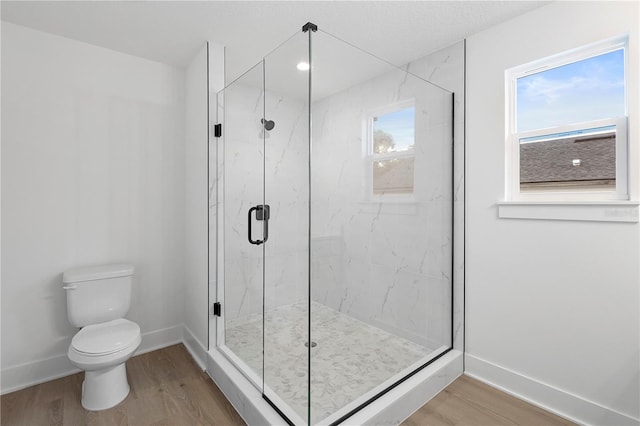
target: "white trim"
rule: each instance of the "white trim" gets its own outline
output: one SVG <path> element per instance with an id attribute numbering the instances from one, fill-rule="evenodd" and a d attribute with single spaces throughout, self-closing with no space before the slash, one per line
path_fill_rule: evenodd
<path id="1" fill-rule="evenodd" d="M 599 41 L 540 59 L 509 69 L 510 75 L 516 79 L 548 70 L 587 59 L 620 49 L 628 50 L 628 34 L 624 34 Z"/>
<path id="2" fill-rule="evenodd" d="M 405 368 L 401 371 L 390 377 L 386 380 L 353 400 L 332 414 L 318 422 L 316 426 L 330 425 L 347 413 L 355 409 L 376 395 L 383 391 L 392 384 L 400 380 L 426 363 L 429 359 L 441 354 L 447 350 L 447 346 L 441 346 L 441 347 L 424 357 L 420 360 Z M 453 377 L 452 382 L 459 374 L 446 375 Z M 444 385 L 441 390 L 447 385 Z M 358 424 L 362 423 L 354 423 Z"/>
<path id="3" fill-rule="evenodd" d="M 142 342 L 140 347 L 134 354 L 134 356 L 157 350 L 162 348 L 180 343 L 182 343 L 183 333 L 183 324 L 149 332 L 142 334 Z"/>
<path id="4" fill-rule="evenodd" d="M 457 350 L 452 350 L 436 361 L 381 397 L 346 420 L 345 424 L 352 425 L 396 425 L 401 423 L 438 394 L 462 374 L 463 364 L 463 353 Z"/>
<path id="5" fill-rule="evenodd" d="M 465 374 L 488 384 L 504 392 L 579 424 L 591 425 L 639 426 L 640 419 L 634 418 L 554 386 L 497 365 L 470 354 L 465 354 Z"/>
<path id="6" fill-rule="evenodd" d="M 248 425 L 279 425 L 284 423 L 283 420 L 275 410 L 263 399 L 261 394 L 237 369 L 226 357 L 215 348 L 208 351 L 207 362 L 207 372 L 212 379 L 238 413 Z"/>
<path id="7" fill-rule="evenodd" d="M 617 118 L 611 118 L 579 123 L 575 123 L 561 126 L 531 130 L 517 133 L 519 139 L 527 139 L 539 136 L 552 136 L 556 134 L 566 133 L 578 130 L 589 130 L 614 126 L 624 125 L 626 121 L 626 117 L 619 117 Z M 567 136 L 553 137 L 546 138 L 539 141 L 567 139 L 566 138 L 582 137 L 579 135 L 565 135 Z M 589 136 L 608 133 L 612 132 L 609 130 L 604 130 L 602 131 L 589 133 Z"/>
<path id="8" fill-rule="evenodd" d="M 47 359 L 31 362 L 3 369 L 1 373 L 1 393 L 2 395 L 42 383 L 54 380 L 81 372 L 81 371 L 72 365 L 66 354 Z"/>
<path id="9" fill-rule="evenodd" d="M 238 356 L 229 348 L 224 344 L 217 346 L 216 350 L 221 354 L 226 357 L 228 362 L 231 363 L 236 370 L 245 377 L 245 379 L 255 387 L 258 391 L 262 391 L 263 377 L 261 376 L 250 367 L 246 364 L 244 360 Z"/>
<path id="10" fill-rule="evenodd" d="M 581 221 L 614 222 L 620 222 L 635 223 L 639 222 L 639 202 L 539 202 L 516 201 L 512 202 L 498 202 L 498 217 L 509 219 L 535 219 Z"/>
<path id="11" fill-rule="evenodd" d="M 452 350 L 439 359 L 369 405 L 348 419 L 347 424 L 387 425 L 399 424 L 436 395 L 462 374 L 462 351 Z M 229 361 L 222 353 L 214 349 L 209 351 L 207 362 L 208 367 L 207 372 L 247 424 L 254 425 L 279 425 L 284 424 L 283 420 L 267 402 L 262 398 L 261 394 Z"/>
<path id="12" fill-rule="evenodd" d="M 70 375 L 83 371 L 76 368 L 69 360 L 66 353 L 51 358 L 29 362 L 3 369 L 1 373 L 1 394 L 5 394 Z M 133 356 L 135 356 L 169 346 L 182 342 L 183 332 L 183 326 L 179 325 L 142 334 L 142 342 L 140 346 Z M 68 338 L 70 345 L 71 337 Z"/>
<path id="13" fill-rule="evenodd" d="M 183 329 L 183 337 L 182 342 L 194 360 L 203 371 L 206 370 L 207 349 L 193 334 L 187 326 L 185 325 Z"/>

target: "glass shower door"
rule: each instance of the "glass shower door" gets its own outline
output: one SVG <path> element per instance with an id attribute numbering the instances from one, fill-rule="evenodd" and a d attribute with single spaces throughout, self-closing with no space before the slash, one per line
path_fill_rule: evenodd
<path id="1" fill-rule="evenodd" d="M 223 251 L 220 280 L 224 291 L 222 308 L 224 312 L 224 328 L 219 338 L 221 345 L 227 356 L 258 387 L 262 386 L 263 359 L 262 355 L 263 325 L 264 240 L 268 239 L 268 211 L 264 206 L 264 134 L 262 127 L 264 94 L 263 85 L 263 62 L 248 71 L 218 94 L 218 119 L 223 125 L 218 154 L 220 159 L 219 186 L 223 191 L 219 199 L 222 224 L 219 228 L 222 234 L 219 240 Z"/>
<path id="2" fill-rule="evenodd" d="M 226 356 L 262 393 L 264 398 L 295 425 L 307 425 L 309 417 L 309 328 L 309 167 L 310 155 L 309 132 L 309 73 L 300 64 L 309 62 L 309 38 L 307 34 L 298 33 L 218 94 L 218 122 L 223 123 L 218 165 L 220 219 L 218 244 L 220 248 L 218 286 L 224 290 L 217 298 L 222 301 L 223 319 L 219 328 L 218 345 Z"/>
<path id="3" fill-rule="evenodd" d="M 397 68 L 319 29 L 313 36 L 312 134 L 311 179 L 311 340 L 317 344 L 311 351 L 310 424 L 350 424 L 350 415 L 448 351 L 452 345 L 451 306 L 453 189 L 452 182 L 452 94 L 409 72 L 409 67 Z M 411 69 L 420 70 L 420 63 Z"/>
<path id="4" fill-rule="evenodd" d="M 310 154 L 309 131 L 309 73 L 302 64 L 309 63 L 308 34 L 300 32 L 265 57 L 265 178 L 265 201 L 271 208 L 269 239 L 265 246 L 264 307 L 264 378 L 263 395 L 295 425 L 308 424 L 309 398 L 309 212 L 309 162 Z"/>

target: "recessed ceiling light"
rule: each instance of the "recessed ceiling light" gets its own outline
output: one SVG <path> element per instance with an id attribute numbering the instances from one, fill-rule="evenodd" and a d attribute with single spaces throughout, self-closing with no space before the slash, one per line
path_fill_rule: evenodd
<path id="1" fill-rule="evenodd" d="M 306 71 L 310 69 L 310 67 L 309 63 L 305 62 L 301 62 L 297 64 L 297 69 L 301 71 Z"/>

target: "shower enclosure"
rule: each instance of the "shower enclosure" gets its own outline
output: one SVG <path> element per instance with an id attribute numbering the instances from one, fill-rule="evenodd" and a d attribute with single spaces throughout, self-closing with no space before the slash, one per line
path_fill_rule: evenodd
<path id="1" fill-rule="evenodd" d="M 245 376 L 287 423 L 297 425 L 338 424 L 444 354 L 452 348 L 453 192 L 453 94 L 401 68 L 396 67 L 341 40 L 310 23 L 217 94 L 217 123 L 210 153 L 217 173 L 217 223 L 210 224 L 218 249 L 217 263 L 210 266 L 217 279 L 217 293 L 210 296 L 216 303 L 217 342 L 211 342 Z"/>

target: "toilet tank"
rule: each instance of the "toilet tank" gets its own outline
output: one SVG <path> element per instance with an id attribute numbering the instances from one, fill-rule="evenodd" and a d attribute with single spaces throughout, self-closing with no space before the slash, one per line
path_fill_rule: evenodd
<path id="1" fill-rule="evenodd" d="M 67 311 L 69 322 L 76 327 L 82 327 L 124 317 L 130 308 L 134 269 L 133 265 L 125 264 L 105 265 L 73 269 L 63 273 L 63 287 L 66 293 L 67 303 Z"/>

